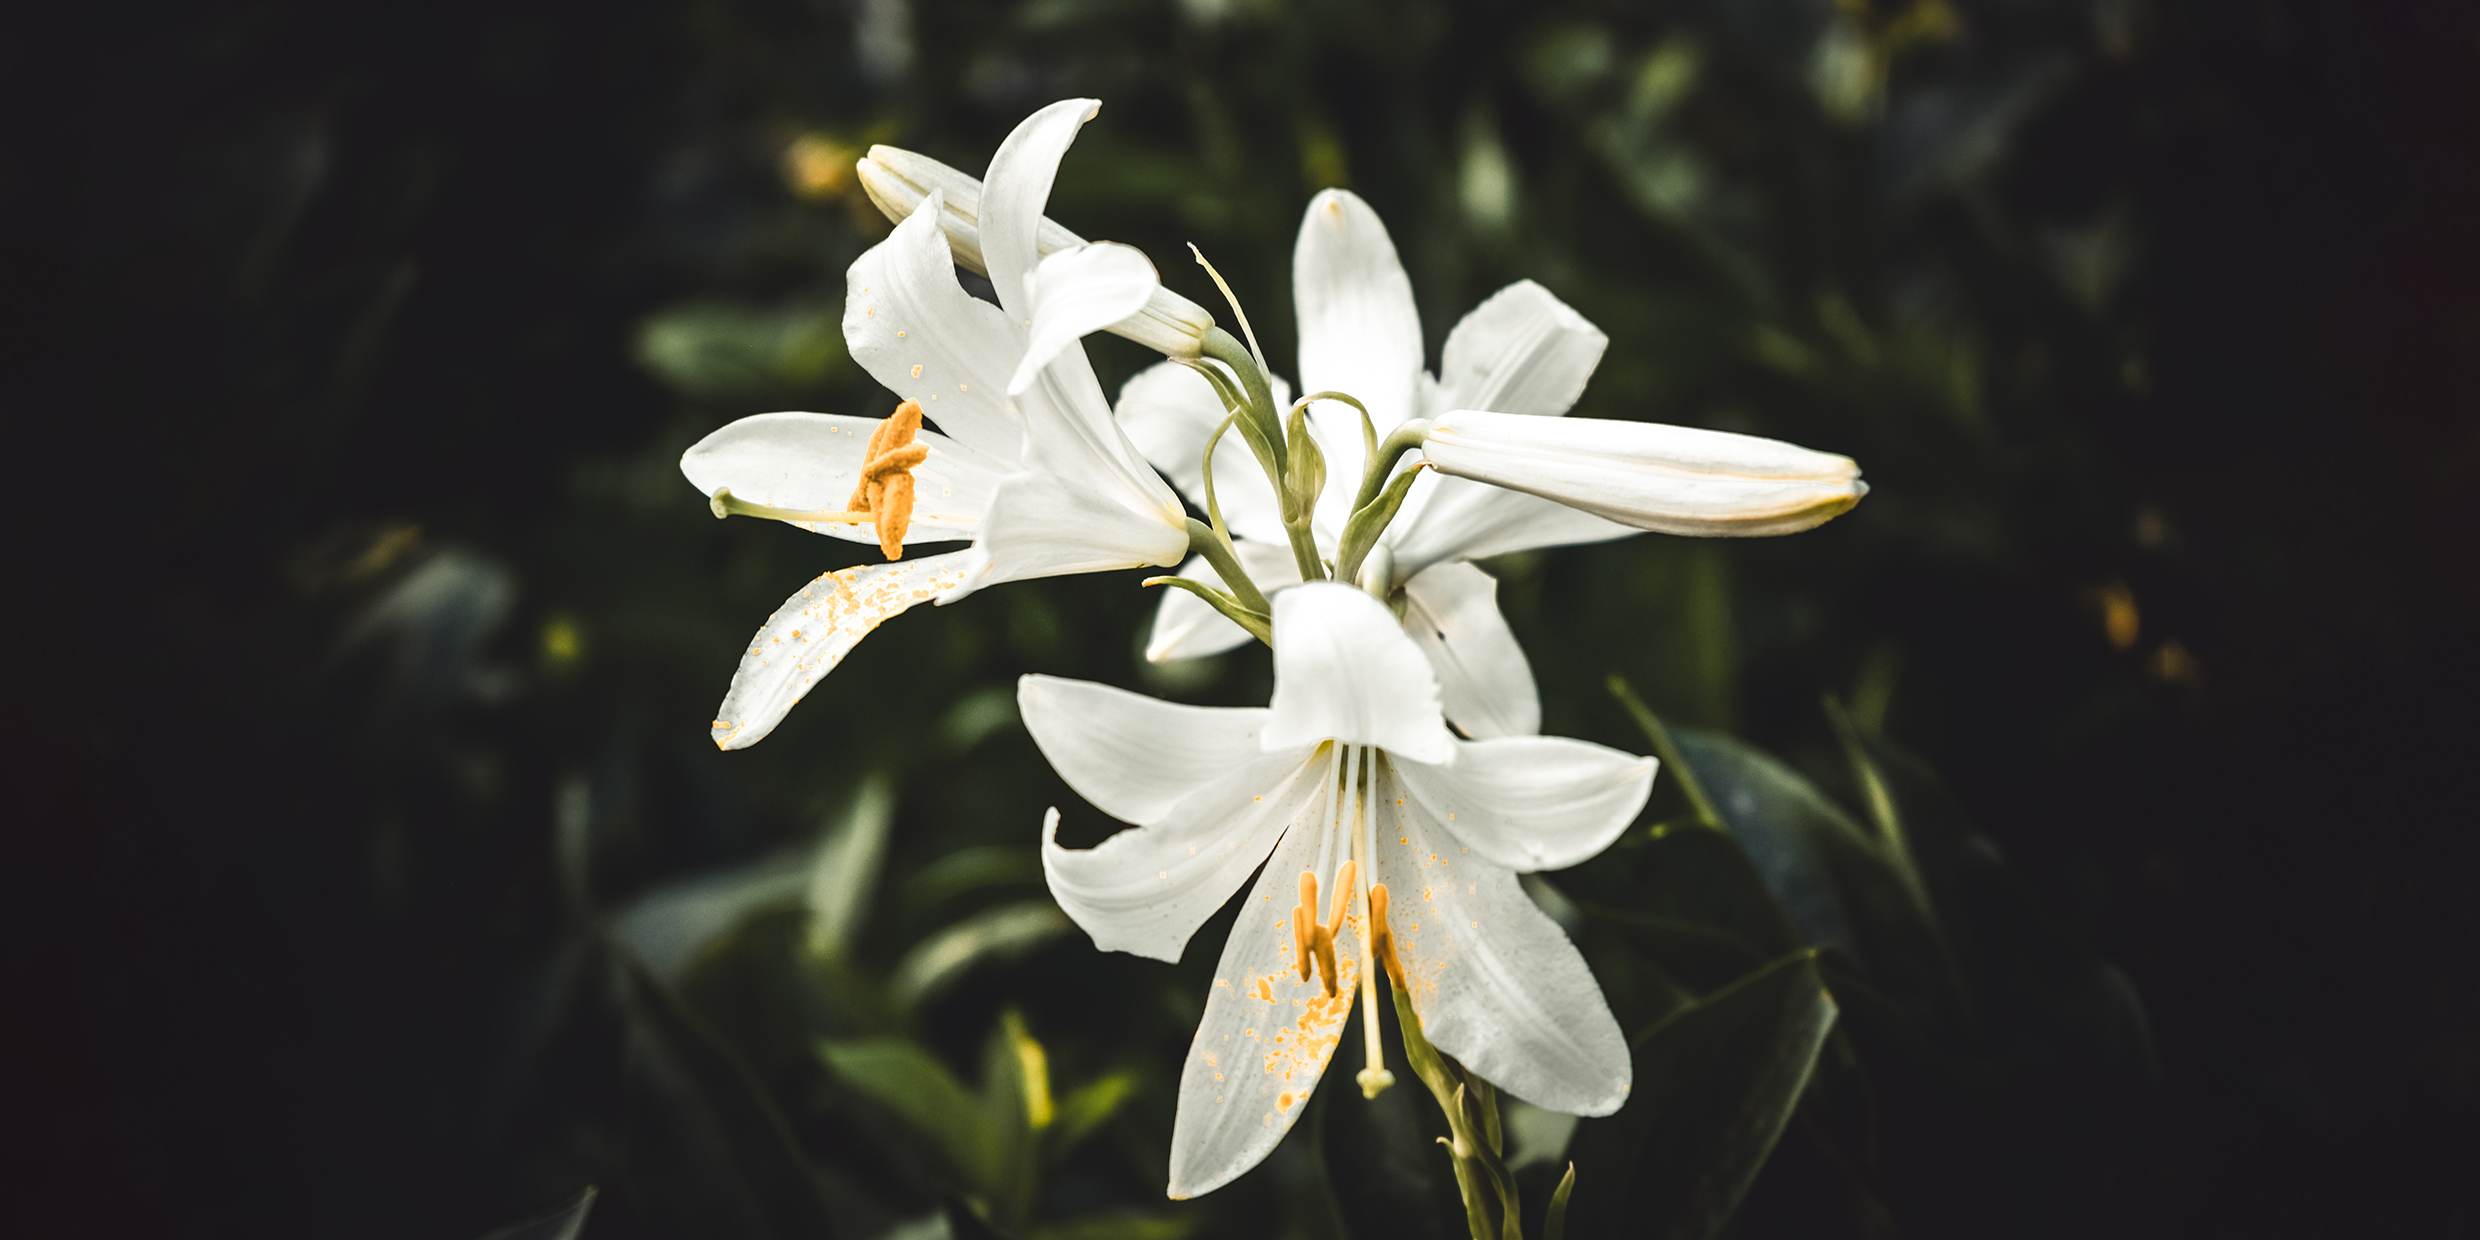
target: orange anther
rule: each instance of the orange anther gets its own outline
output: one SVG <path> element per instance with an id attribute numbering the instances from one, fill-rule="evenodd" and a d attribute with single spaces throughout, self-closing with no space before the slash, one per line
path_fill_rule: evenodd
<path id="1" fill-rule="evenodd" d="M 1356 871 L 1356 863 L 1348 859 L 1342 863 L 1337 872 L 1335 889 L 1326 926 L 1330 934 L 1339 934 L 1342 927 Z"/>
<path id="2" fill-rule="evenodd" d="M 915 483 L 910 471 L 926 461 L 930 446 L 914 442 L 922 421 L 921 406 L 908 400 L 877 426 L 865 450 L 863 467 L 846 509 L 872 515 L 882 551 L 891 560 L 902 559 L 904 534 L 909 525 L 915 498 Z"/>
<path id="3" fill-rule="evenodd" d="M 1372 950 L 1384 968 L 1395 989 L 1408 991 L 1405 972 L 1398 956 L 1387 916 L 1389 901 L 1388 888 L 1383 884 L 1372 884 L 1369 890 Z"/>
<path id="4" fill-rule="evenodd" d="M 1327 997 L 1334 998 L 1338 993 L 1338 967 L 1333 934 L 1321 925 L 1313 925 L 1311 931 L 1313 936 L 1316 966 Z"/>

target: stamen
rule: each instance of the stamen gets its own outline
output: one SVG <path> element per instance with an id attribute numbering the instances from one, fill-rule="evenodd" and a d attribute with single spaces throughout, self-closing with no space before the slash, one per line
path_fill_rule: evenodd
<path id="1" fill-rule="evenodd" d="M 1388 920 L 1390 894 L 1385 884 L 1373 884 L 1369 890 L 1372 947 L 1394 988 L 1398 990 L 1409 991 L 1405 973 L 1397 953 L 1395 943 Z"/>
<path id="2" fill-rule="evenodd" d="M 1324 925 L 1312 925 L 1312 930 L 1317 969 L 1327 997 L 1332 999 L 1338 995 L 1338 964 L 1334 946 L 1334 935 Z"/>
<path id="3" fill-rule="evenodd" d="M 1339 934 L 1353 889 L 1352 885 L 1356 874 L 1356 863 L 1348 858 L 1342 863 L 1337 872 L 1334 891 L 1326 925 L 1330 935 Z"/>
<path id="4" fill-rule="evenodd" d="M 907 401 L 876 427 L 865 450 L 863 467 L 845 511 L 787 509 L 745 501 L 733 496 L 728 488 L 718 488 L 710 499 L 710 509 L 716 516 L 747 515 L 806 524 L 874 524 L 883 554 L 891 561 L 903 558 L 903 539 L 915 506 L 915 480 L 911 472 L 926 461 L 930 446 L 915 442 L 924 415 L 918 403 Z"/>
<path id="5" fill-rule="evenodd" d="M 1299 980 L 1305 983 L 1311 975 L 1314 965 L 1314 936 L 1312 932 L 1313 920 L 1306 906 L 1296 905 L 1292 917 Z"/>

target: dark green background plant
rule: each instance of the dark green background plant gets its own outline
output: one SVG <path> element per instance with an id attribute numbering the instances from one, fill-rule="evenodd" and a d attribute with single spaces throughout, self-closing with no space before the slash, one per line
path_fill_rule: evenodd
<path id="1" fill-rule="evenodd" d="M 2480 337 L 2479 31 L 2446 5 L 2102 0 L 1305 5 L 1268 0 L 319 6 L 242 1 L 35 15 L 0 49 L 18 570 L 7 575 L 13 795 L 14 1131 L 28 1234 L 477 1236 L 600 1188 L 585 1236 L 871 1236 L 924 1217 L 1021 1236 L 1455 1236 L 1464 1224 L 1427 1100 L 1329 1090 L 1260 1172 L 1193 1204 L 1160 1199 L 1174 1080 L 1211 968 L 1097 954 L 1047 903 L 1031 843 L 1048 804 L 1081 846 L 1112 827 L 1055 780 L 1012 715 L 1013 678 L 1039 670 L 1221 705 L 1263 702 L 1264 656 L 1147 668 L 1138 575 L 1019 584 L 890 623 L 760 747 L 718 755 L 704 731 L 747 634 L 798 583 L 863 551 L 762 522 L 715 522 L 673 467 L 681 448 L 733 416 L 780 407 L 876 415 L 892 404 L 840 351 L 841 270 L 886 227 L 846 186 L 787 178 L 786 151 L 893 141 L 973 169 L 1031 106 L 1076 93 L 1106 101 L 1064 166 L 1052 213 L 1082 234 L 1142 245 L 1180 292 L 1217 306 L 1185 241 L 1231 276 L 1280 370 L 1290 371 L 1289 242 L 1309 193 L 1348 184 L 1395 230 L 1434 348 L 1462 310 L 1513 278 L 1541 280 L 1613 338 L 1579 412 L 1748 430 L 1854 455 L 1876 490 L 1854 513 L 1800 538 L 1729 544 L 1651 537 L 1491 563 L 1544 687 L 1547 731 L 1642 750 L 1657 714 L 1675 752 L 1646 816 L 1611 853 L 1543 884 L 1636 1041 L 1638 1097 L 1551 1157 L 1509 1135 L 1528 1209 L 1577 1161 L 1571 1235 L 2447 1234 L 2472 1219 L 2479 856 L 2457 781 L 2473 740 L 2473 350 Z M 1147 358 L 1099 337 L 1095 361 L 1112 387 Z"/>

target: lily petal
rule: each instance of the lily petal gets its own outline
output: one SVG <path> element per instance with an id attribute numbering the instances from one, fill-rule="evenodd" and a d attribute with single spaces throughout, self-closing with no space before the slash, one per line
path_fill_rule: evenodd
<path id="1" fill-rule="evenodd" d="M 1500 290 L 1461 320 L 1449 335 L 1442 351 L 1440 382 L 1450 406 L 1515 414 L 1554 416 L 1566 414 L 1583 391 L 1607 345 L 1607 335 L 1544 288 L 1528 278 Z"/>
<path id="2" fill-rule="evenodd" d="M 768 506 L 804 510 L 843 511 L 863 466 L 870 437 L 883 419 L 780 411 L 741 418 L 709 434 L 683 454 L 681 471 L 703 496 L 727 487 L 735 497 Z M 916 506 L 904 536 L 905 543 L 969 540 L 978 533 L 994 487 L 1010 467 L 937 433 L 923 430 L 916 441 L 930 446 L 929 459 L 914 468 Z M 879 542 L 873 525 L 832 522 L 788 522 L 807 531 L 872 545 Z"/>
<path id="3" fill-rule="evenodd" d="M 1164 589 L 1144 655 L 1151 662 L 1210 656 L 1249 642 L 1250 635 L 1199 598 L 1183 589 Z M 1241 539 L 1233 544 L 1240 562 L 1260 588 L 1269 593 L 1299 583 L 1297 564 L 1286 546 Z M 1194 556 L 1179 569 L 1179 575 L 1211 583 L 1223 583 L 1223 579 L 1202 556 Z"/>
<path id="4" fill-rule="evenodd" d="M 940 222 L 960 266 L 979 274 L 989 274 L 982 254 L 978 214 L 982 185 L 979 179 L 918 153 L 881 145 L 873 147 L 857 167 L 860 182 L 875 205 L 893 222 L 907 218 L 933 188 L 946 197 Z M 1187 298 L 1157 286 L 1141 311 L 1109 327 L 1113 332 L 1174 356 L 1198 356 L 1203 335 L 1215 325 L 1212 315 Z M 1036 233 L 1036 248 L 1043 257 L 1087 244 L 1081 237 L 1044 216 Z"/>
<path id="5" fill-rule="evenodd" d="M 1056 475 L 1020 471 L 1003 478 L 995 488 L 983 531 L 971 554 L 979 561 L 960 588 L 940 600 L 948 603 L 982 587 L 1013 580 L 1179 563 L 1189 548 L 1186 532 L 1159 516 L 1138 512 Z"/>
<path id="6" fill-rule="evenodd" d="M 823 574 L 786 600 L 761 628 L 743 657 L 710 731 L 718 747 L 729 751 L 751 746 L 774 730 L 793 705 L 865 636 L 886 619 L 954 588 L 964 579 L 975 553 L 962 551 L 916 559 L 863 565 Z"/>
<path id="7" fill-rule="evenodd" d="M 1039 109 L 1018 125 L 996 150 L 985 175 L 978 211 L 982 258 L 1002 306 L 1017 322 L 1028 323 L 1035 317 L 1025 282 L 1040 260 L 1039 239 L 1044 210 L 1060 162 L 1083 124 L 1099 113 L 1099 100 L 1068 98 Z"/>
<path id="8" fill-rule="evenodd" d="M 1138 312 L 1161 282 L 1153 264 L 1142 252 L 1126 245 L 1105 242 L 1059 252 L 1043 258 L 1030 279 L 1033 312 L 1027 350 L 1009 384 L 1009 394 L 1019 394 L 1031 385 L 1037 372 L 1085 335 L 1100 331 Z"/>
<path id="9" fill-rule="evenodd" d="M 1657 766 L 1656 760 L 1565 737 L 1514 736 L 1457 743 L 1458 756 L 1452 765 L 1430 766 L 1399 760 L 1393 769 L 1414 803 L 1466 848 L 1497 866 L 1519 873 L 1564 868 L 1598 855 L 1622 834 L 1646 803 Z"/>
<path id="10" fill-rule="evenodd" d="M 1445 561 L 1485 558 L 1514 551 L 1607 541 L 1639 533 L 1636 529 L 1548 499 L 1462 478 L 1439 476 L 1419 480 L 1386 538 L 1395 555 L 1397 578 Z"/>
<path id="11" fill-rule="evenodd" d="M 1497 580 L 1468 562 L 1433 565 L 1413 576 L 1405 587 L 1408 604 L 1402 622 L 1438 674 L 1444 715 L 1467 735 L 1477 738 L 1536 735 L 1539 731 L 1541 711 L 1537 686 L 1528 661 L 1496 603 Z"/>
<path id="12" fill-rule="evenodd" d="M 1256 740 L 1268 713 L 1264 708 L 1223 708 L 1182 705 L 1092 682 L 1029 674 L 1019 679 L 1019 707 L 1026 726 L 1055 771 L 1081 796 L 1108 814 L 1127 822 L 1143 824 L 1161 820 L 1182 797 L 1263 754 Z"/>
<path id="13" fill-rule="evenodd" d="M 1141 372 L 1122 387 L 1116 420 L 1147 460 L 1202 510 L 1206 507 L 1203 480 L 1204 445 L 1228 415 L 1205 378 L 1177 363 L 1163 361 Z M 1225 434 L 1215 447 L 1214 478 L 1217 499 L 1229 528 L 1239 537 L 1277 544 L 1285 542 L 1279 503 L 1262 467 L 1236 431 Z M 1271 380 L 1274 403 L 1288 409 L 1291 397 L 1289 385 L 1279 376 Z"/>
<path id="14" fill-rule="evenodd" d="M 1336 582 L 1314 582 L 1286 590 L 1273 597 L 1274 682 L 1269 719 L 1259 742 L 1270 752 L 1328 740 L 1376 746 L 1419 762 L 1438 764 L 1454 761 L 1456 748 L 1440 711 L 1438 681 L 1426 657 L 1386 606 L 1359 589 Z"/>
<path id="15" fill-rule="evenodd" d="M 1381 436 L 1413 413 L 1416 378 L 1422 371 L 1424 343 L 1412 289 L 1384 224 L 1364 200 L 1346 190 L 1328 189 L 1311 199 L 1297 236 L 1293 269 L 1303 391 L 1338 390 L 1365 403 Z M 1336 401 L 1313 406 L 1330 478 L 1343 480 L 1327 489 L 1335 508 L 1347 506 L 1364 467 L 1359 413 Z"/>
<path id="16" fill-rule="evenodd" d="M 951 255 L 939 228 L 940 196 L 935 192 L 887 238 L 864 253 L 847 271 L 848 293 L 842 329 L 851 354 L 871 376 L 903 398 L 921 403 L 927 417 L 949 436 L 989 456 L 1013 462 L 1021 454 L 1025 423 L 1004 392 L 1011 368 L 1022 350 L 1021 336 L 1003 311 L 966 293 L 957 281 Z"/>
<path id="17" fill-rule="evenodd" d="M 1711 536 L 1768 536 L 1808 530 L 1853 507 L 1867 490 L 1852 459 L 1755 436 L 1650 423 L 1568 418 L 1553 419 L 1459 409 L 1438 418 L 1424 446 L 1425 457 L 1442 472 L 1548 498 L 1638 528 L 1676 534 Z"/>
<path id="18" fill-rule="evenodd" d="M 1258 755 L 1198 788 L 1157 821 L 1114 834 L 1092 850 L 1070 850 L 1056 844 L 1057 810 L 1046 817 L 1042 853 L 1046 882 L 1061 908 L 1091 935 L 1097 947 L 1175 963 L 1198 928 L 1221 908 L 1266 858 L 1286 831 L 1316 810 L 1325 766 L 1298 751 L 1277 755 Z"/>
<path id="19" fill-rule="evenodd" d="M 1168 1194 L 1173 1200 L 1194 1197 L 1225 1185 L 1263 1160 L 1304 1111 L 1350 1020 L 1359 979 L 1361 920 L 1353 904 L 1336 939 L 1338 994 L 1328 997 L 1320 979 L 1299 979 L 1291 923 L 1299 875 L 1317 861 L 1322 833 L 1311 820 L 1289 830 L 1246 899 L 1215 971 L 1204 1015 L 1183 1066 L 1169 1165 Z M 1299 815 L 1323 817 L 1328 799 L 1313 790 L 1295 805 Z M 1307 769 L 1321 775 L 1327 764 L 1312 760 Z"/>
<path id="20" fill-rule="evenodd" d="M 1510 871 L 1460 847 L 1458 840 L 1413 803 L 1390 775 L 1380 779 L 1381 830 L 1375 875 L 1393 894 L 1390 923 L 1424 1034 L 1435 1045 L 1508 1092 L 1546 1109 L 1581 1115 L 1609 1115 L 1623 1104 L 1633 1081 L 1629 1048 L 1589 969 L 1563 931 L 1534 905 Z"/>

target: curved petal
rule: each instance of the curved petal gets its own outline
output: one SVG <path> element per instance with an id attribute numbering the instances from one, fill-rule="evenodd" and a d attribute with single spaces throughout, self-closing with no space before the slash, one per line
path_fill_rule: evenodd
<path id="1" fill-rule="evenodd" d="M 1061 908 L 1093 937 L 1097 947 L 1175 963 L 1198 927 L 1224 905 L 1292 825 L 1315 811 L 1324 765 L 1303 751 L 1257 756 L 1196 789 L 1158 821 L 1117 833 L 1090 850 L 1070 850 L 1056 844 L 1057 810 L 1052 810 L 1045 823 L 1042 852 L 1046 882 Z"/>
<path id="2" fill-rule="evenodd" d="M 1184 1062 L 1169 1165 L 1168 1196 L 1184 1200 L 1219 1188 L 1253 1167 L 1273 1149 L 1304 1110 L 1350 1020 L 1359 980 L 1361 925 L 1358 911 L 1349 912 L 1336 941 L 1339 989 L 1331 998 L 1315 975 L 1305 983 L 1299 979 L 1291 923 L 1299 874 L 1315 865 L 1322 839 L 1310 816 L 1323 814 L 1327 800 L 1314 791 L 1297 802 L 1298 817 L 1249 893 L 1218 963 L 1203 1018 Z M 1325 763 L 1311 762 L 1312 771 L 1324 772 Z"/>
<path id="3" fill-rule="evenodd" d="M 1385 537 L 1395 554 L 1397 578 L 1444 561 L 1484 558 L 1519 550 L 1607 541 L 1639 533 L 1637 529 L 1549 499 L 1480 482 L 1442 475 L 1420 480 Z"/>
<path id="4" fill-rule="evenodd" d="M 1470 737 L 1531 736 L 1539 732 L 1541 711 L 1537 686 L 1527 660 L 1496 603 L 1497 580 L 1467 562 L 1436 565 L 1413 576 L 1405 588 L 1407 607 L 1401 622 L 1427 656 L 1439 679 L 1444 716 Z"/>
<path id="5" fill-rule="evenodd" d="M 973 552 L 981 561 L 966 583 L 973 589 L 1011 580 L 1179 563 L 1189 548 L 1185 528 L 1163 516 L 1138 513 L 1061 478 L 1046 474 L 1022 472 L 1004 477 L 995 488 L 984 527 Z"/>
<path id="6" fill-rule="evenodd" d="M 1274 688 L 1261 744 L 1271 751 L 1332 739 L 1347 743 L 1373 745 L 1415 760 L 1434 764 L 1454 761 L 1455 749 L 1441 712 L 1437 679 L 1426 658 L 1387 606 L 1354 586 L 1319 581 L 1284 591 L 1273 598 Z"/>
<path id="7" fill-rule="evenodd" d="M 1458 409 L 1438 418 L 1423 447 L 1429 463 L 1446 473 L 1540 496 L 1638 528 L 1677 534 L 1711 536 L 1771 536 L 1809 529 L 1853 507 L 1867 490 L 1852 459 L 1761 437 L 1650 423 L 1568 418 L 1552 419 Z"/>
<path id="8" fill-rule="evenodd" d="M 1390 925 L 1408 979 L 1413 1006 L 1428 1040 L 1501 1088 L 1546 1109 L 1584 1115 L 1608 1115 L 1624 1103 L 1633 1080 L 1629 1048 L 1589 969 L 1563 931 L 1535 906 L 1509 871 L 1465 850 L 1402 793 L 1392 776 L 1382 776 L 1379 804 L 1395 827 L 1392 846 L 1381 833 L 1375 875 L 1392 894 Z"/>
<path id="9" fill-rule="evenodd" d="M 1249 642 L 1249 634 L 1196 596 L 1182 589 L 1166 589 L 1156 614 L 1144 657 L 1153 662 L 1210 656 Z M 1235 552 L 1252 579 L 1268 594 L 1299 583 L 1297 565 L 1287 547 L 1243 539 L 1235 541 Z M 1219 584 L 1223 579 L 1202 556 L 1194 556 L 1180 567 L 1179 575 Z"/>
<path id="10" fill-rule="evenodd" d="M 1293 269 L 1302 391 L 1336 390 L 1351 394 L 1366 405 L 1381 437 L 1414 412 L 1415 387 L 1424 357 L 1423 337 L 1411 287 L 1383 222 L 1364 200 L 1346 190 L 1328 189 L 1316 196 L 1307 208 L 1296 241 Z M 1339 507 L 1348 504 L 1364 465 L 1359 413 L 1335 401 L 1312 406 L 1328 461 L 1328 478 L 1346 481 L 1327 490 Z"/>
<path id="11" fill-rule="evenodd" d="M 1017 322 L 1029 322 L 1034 316 L 1026 280 L 1040 260 L 1039 242 L 1043 213 L 1059 164 L 1083 124 L 1099 113 L 1099 100 L 1069 98 L 1041 108 L 1021 122 L 995 152 L 985 174 L 978 212 L 982 258 L 1002 306 Z"/>
<path id="12" fill-rule="evenodd" d="M 858 479 L 871 435 L 883 419 L 780 411 L 741 418 L 709 434 L 683 454 L 681 471 L 704 496 L 726 487 L 738 498 L 769 506 L 805 510 L 843 511 Z M 926 429 L 916 440 L 930 447 L 928 460 L 914 469 L 916 505 L 904 536 L 905 543 L 968 540 L 977 535 L 992 492 L 1007 466 Z M 788 521 L 788 525 L 850 541 L 877 545 L 876 529 L 871 525 Z"/>
<path id="13" fill-rule="evenodd" d="M 1005 384 L 1022 350 L 1022 336 L 1003 311 L 966 293 L 957 281 L 951 255 L 938 224 L 941 195 L 934 191 L 890 236 L 864 253 L 847 271 L 848 293 L 842 329 L 851 355 L 874 378 L 905 399 L 921 402 L 926 415 L 947 435 L 987 455 L 1012 462 L 1021 455 L 1024 431 L 1021 416 L 1005 396 Z"/>
<path id="14" fill-rule="evenodd" d="M 1142 455 L 1202 511 L 1206 508 L 1203 481 L 1203 446 L 1228 415 L 1206 380 L 1181 364 L 1163 361 L 1141 372 L 1122 387 L 1115 418 Z M 1239 537 L 1271 543 L 1285 543 L 1279 504 L 1265 472 L 1236 431 L 1225 435 L 1216 445 L 1214 467 L 1216 497 L 1229 528 Z M 1274 403 L 1287 408 L 1291 399 L 1288 384 L 1279 377 L 1272 378 Z"/>
<path id="15" fill-rule="evenodd" d="M 1555 416 L 1565 414 L 1580 396 L 1607 345 L 1607 336 L 1543 287 L 1527 279 L 1500 290 L 1461 320 L 1449 335 L 1442 351 L 1440 381 L 1447 407 L 1488 410 L 1513 414 Z"/>
<path id="16" fill-rule="evenodd" d="M 1035 373 L 1084 336 L 1109 327 L 1140 312 L 1161 282 L 1153 264 L 1143 253 L 1130 246 L 1106 242 L 1056 253 L 1042 259 L 1030 280 L 1032 311 L 1027 349 L 1008 385 L 1010 394 L 1021 393 L 1032 384 Z"/>
<path id="17" fill-rule="evenodd" d="M 860 640 L 886 619 L 955 587 L 965 578 L 973 552 L 963 551 L 928 557 L 858 566 L 824 574 L 785 601 L 760 629 L 740 664 L 710 730 L 720 749 L 743 749 L 766 737 L 815 682 L 829 673 Z"/>
<path id="18" fill-rule="evenodd" d="M 1256 739 L 1268 712 L 1262 708 L 1218 708 L 1177 704 L 1101 684 L 1040 675 L 1020 677 L 1018 701 L 1024 723 L 1054 770 L 1082 797 L 1112 816 L 1138 825 L 1160 820 L 1177 801 L 1235 768 L 1263 756 Z"/>
<path id="19" fill-rule="evenodd" d="M 1457 761 L 1444 767 L 1399 760 L 1392 769 L 1414 803 L 1473 853 L 1506 870 L 1524 872 L 1570 867 L 1597 855 L 1625 831 L 1646 802 L 1658 763 L 1654 760 L 1568 738 L 1517 736 L 1457 743 Z"/>

